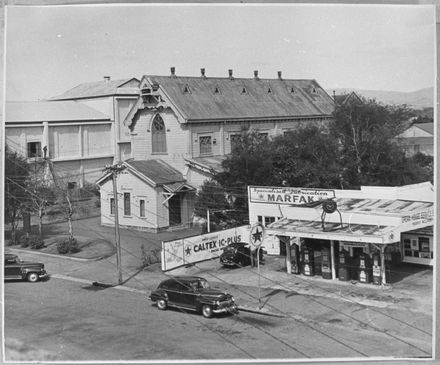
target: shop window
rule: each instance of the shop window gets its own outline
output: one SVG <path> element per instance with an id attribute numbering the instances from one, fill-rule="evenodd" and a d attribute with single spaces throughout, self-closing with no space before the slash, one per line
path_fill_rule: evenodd
<path id="1" fill-rule="evenodd" d="M 264 225 L 267 226 L 274 222 L 275 222 L 275 217 L 264 217 Z"/>
<path id="2" fill-rule="evenodd" d="M 32 158 L 41 157 L 41 142 L 28 142 L 27 145 L 27 156 L 28 158 Z"/>
<path id="3" fill-rule="evenodd" d="M 126 216 L 130 216 L 131 214 L 131 209 L 130 193 L 124 193 L 124 215 Z"/>
<path id="4" fill-rule="evenodd" d="M 258 133 L 259 137 L 262 137 L 260 138 L 267 140 L 269 136 L 270 135 L 266 132 L 261 132 L 263 133 Z"/>
<path id="5" fill-rule="evenodd" d="M 263 224 L 263 217 L 261 216 L 257 216 L 258 223 Z"/>
<path id="6" fill-rule="evenodd" d="M 212 154 L 212 137 L 210 136 L 201 136 L 200 138 L 199 136 L 200 154 L 201 155 L 207 155 Z"/>
<path id="7" fill-rule="evenodd" d="M 139 212 L 140 217 L 145 217 L 145 200 L 141 199 L 139 204 L 140 214 Z"/>
<path id="8" fill-rule="evenodd" d="M 427 237 L 419 237 L 418 239 L 419 247 L 419 251 L 424 252 L 430 252 L 429 238 Z"/>
<path id="9" fill-rule="evenodd" d="M 166 138 L 166 131 L 165 127 L 164 122 L 161 116 L 159 114 L 154 117 L 154 119 L 152 123 L 152 153 L 166 153 L 167 151 Z"/>
<path id="10" fill-rule="evenodd" d="M 110 198 L 110 214 L 113 215 L 115 214 L 115 200 L 114 198 Z"/>

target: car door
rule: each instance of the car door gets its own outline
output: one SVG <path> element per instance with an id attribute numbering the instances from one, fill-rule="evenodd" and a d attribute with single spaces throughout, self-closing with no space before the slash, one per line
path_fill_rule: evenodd
<path id="1" fill-rule="evenodd" d="M 168 300 L 170 304 L 179 305 L 181 304 L 180 294 L 182 290 L 182 286 L 180 282 L 176 280 L 174 280 L 167 284 L 166 292 L 168 295 Z"/>
<path id="2" fill-rule="evenodd" d="M 17 261 L 16 257 L 12 258 L 5 258 L 4 265 L 4 273 L 5 279 L 10 279 L 21 278 L 21 267 Z"/>

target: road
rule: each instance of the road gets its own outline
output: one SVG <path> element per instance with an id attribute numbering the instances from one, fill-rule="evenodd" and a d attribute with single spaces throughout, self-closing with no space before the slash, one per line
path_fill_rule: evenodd
<path id="1" fill-rule="evenodd" d="M 431 352 L 431 338 L 430 317 L 419 315 L 411 319 L 405 310 L 376 308 L 331 298 L 318 298 L 278 289 L 263 289 L 260 297 L 267 307 L 284 316 L 278 317 L 242 311 L 236 316 L 223 316 L 207 319 L 197 314 L 175 310 L 160 311 L 146 299 L 146 294 L 165 276 L 157 269 L 137 279 L 137 289 L 112 288 L 100 289 L 90 284 L 109 262 L 74 262 L 61 259 L 51 258 L 45 266 L 52 275 L 50 280 L 33 284 L 24 282 L 7 282 L 4 287 L 6 360 L 75 361 L 214 359 L 301 359 L 320 358 L 417 357 L 429 357 Z M 233 286 L 237 302 L 257 302 L 258 291 L 257 287 Z M 215 286 L 230 289 L 225 283 L 217 282 Z"/>

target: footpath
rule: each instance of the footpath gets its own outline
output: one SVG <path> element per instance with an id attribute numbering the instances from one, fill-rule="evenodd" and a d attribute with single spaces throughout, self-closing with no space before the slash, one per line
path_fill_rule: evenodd
<path id="1" fill-rule="evenodd" d="M 204 277 L 215 286 L 229 290 L 236 298 L 238 303 L 243 309 L 256 310 L 262 313 L 272 310 L 262 305 L 270 300 L 271 295 L 282 292 L 291 295 L 297 294 L 355 303 L 380 308 L 397 308 L 428 314 L 433 311 L 433 272 L 431 268 L 403 265 L 393 268 L 391 284 L 384 286 L 348 281 L 330 280 L 317 276 L 294 275 L 286 272 L 285 257 L 267 255 L 261 267 L 223 268 L 217 258 L 163 273 L 159 264 L 154 264 L 141 269 L 141 245 L 147 250 L 161 248 L 161 241 L 181 238 L 200 233 L 198 228 L 157 234 L 125 229 L 120 230 L 124 280 L 123 285 L 118 286 L 115 267 L 114 228 L 101 226 L 98 218 L 74 221 L 74 230 L 91 239 L 87 250 L 83 250 L 81 255 L 69 257 L 37 250 L 23 249 L 18 246 L 5 247 L 5 252 L 16 252 L 22 259 L 42 261 L 51 275 L 51 268 L 57 273 L 65 273 L 64 278 L 70 277 L 85 282 L 100 284 L 104 287 L 114 286 L 121 289 L 139 291 L 147 295 L 168 275 L 196 275 Z M 64 230 L 62 226 L 52 225 L 49 231 L 51 241 Z"/>

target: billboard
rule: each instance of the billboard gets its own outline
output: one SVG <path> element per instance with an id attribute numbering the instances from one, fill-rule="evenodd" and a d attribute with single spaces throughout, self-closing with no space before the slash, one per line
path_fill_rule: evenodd
<path id="1" fill-rule="evenodd" d="M 224 247 L 234 242 L 248 242 L 249 238 L 249 226 L 241 226 L 234 228 L 225 230 L 176 240 L 162 242 L 162 270 L 165 271 L 188 264 L 198 262 L 215 258 L 220 256 Z"/>
<path id="2" fill-rule="evenodd" d="M 285 187 L 249 186 L 248 188 L 249 202 L 260 203 L 285 204 L 290 205 L 303 205 L 312 204 L 322 200 L 335 198 L 335 190 L 321 189 L 295 188 Z"/>

